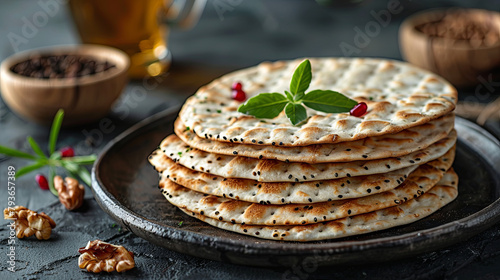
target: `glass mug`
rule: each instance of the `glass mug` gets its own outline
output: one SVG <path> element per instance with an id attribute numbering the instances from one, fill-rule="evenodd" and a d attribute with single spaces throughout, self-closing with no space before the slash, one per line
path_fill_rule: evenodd
<path id="1" fill-rule="evenodd" d="M 191 27 L 197 22 L 205 5 L 206 0 L 185 0 L 181 1 L 167 0 L 70 0 L 69 5 L 73 18 L 83 43 L 107 45 L 121 49 L 128 54 L 131 60 L 129 74 L 130 78 L 140 78 L 148 76 L 157 76 L 167 71 L 171 62 L 171 55 L 167 47 L 168 25 L 176 25 L 182 27 Z"/>

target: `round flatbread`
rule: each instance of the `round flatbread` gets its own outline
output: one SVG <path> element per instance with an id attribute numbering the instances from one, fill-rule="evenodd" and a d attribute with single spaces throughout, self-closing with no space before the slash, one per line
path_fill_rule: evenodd
<path id="1" fill-rule="evenodd" d="M 190 147 L 175 135 L 170 135 L 161 142 L 159 150 L 172 160 L 188 168 L 227 178 L 243 178 L 266 182 L 294 182 L 326 180 L 382 173 L 424 163 L 441 157 L 454 146 L 457 138 L 456 132 L 454 129 L 447 137 L 424 149 L 399 157 L 370 160 L 333 163 L 319 163 L 315 164 L 288 162 L 243 157 L 236 155 L 232 156 L 209 153 Z"/>
<path id="2" fill-rule="evenodd" d="M 284 204 L 297 203 L 302 204 L 341 200 L 362 197 L 379 193 L 394 189 L 406 180 L 414 170 L 422 167 L 415 165 L 385 173 L 363 176 L 349 177 L 331 180 L 300 182 L 278 182 L 270 183 L 247 179 L 230 179 L 189 169 L 172 161 L 160 152 L 151 154 L 149 161 L 161 175 L 160 186 L 164 181 L 169 180 L 195 191 L 211 195 L 262 204 Z M 425 164 L 443 172 L 451 167 L 455 154 L 455 149 L 451 148 L 444 156 Z"/>
<path id="3" fill-rule="evenodd" d="M 418 150 L 423 149 L 444 138 L 450 133 L 454 126 L 455 115 L 451 113 L 440 118 L 421 125 L 410 128 L 397 133 L 380 136 L 370 137 L 354 141 L 331 144 L 318 144 L 300 147 L 254 145 L 214 141 L 198 137 L 192 130 L 187 130 L 181 119 L 177 119 L 175 126 L 175 133 L 184 142 L 190 146 L 209 153 L 232 155 L 236 152 L 240 156 L 263 159 L 271 159 L 285 161 L 313 163 L 332 162 L 342 162 L 371 159 L 376 159 L 402 156 Z"/>
<path id="4" fill-rule="evenodd" d="M 308 119 L 299 126 L 293 126 L 283 112 L 274 119 L 260 119 L 237 112 L 237 108 L 241 103 L 231 99 L 231 85 L 237 81 L 241 81 L 248 98 L 262 93 L 283 92 L 288 89 L 294 69 L 303 60 L 268 62 L 253 67 L 228 74 L 199 89 L 196 94 L 188 99 L 180 112 L 179 117 L 185 125 L 194 131 L 199 137 L 217 141 L 259 145 L 298 146 L 325 143 L 335 143 L 360 139 L 368 137 L 395 133 L 408 128 L 418 126 L 445 115 L 454 109 L 457 101 L 457 92 L 451 85 L 439 76 L 404 62 L 378 59 L 344 58 L 310 58 L 312 69 L 312 80 L 308 90 L 320 89 L 337 91 L 359 102 L 367 102 L 368 112 L 362 117 L 351 116 L 347 113 L 326 114 L 307 108 Z"/>
<path id="5" fill-rule="evenodd" d="M 170 180 L 164 180 L 160 182 L 160 188 L 163 194 L 170 203 L 184 210 L 222 221 L 241 224 L 256 225 L 301 225 L 329 221 L 346 217 L 370 212 L 394 206 L 418 197 L 433 187 L 443 176 L 445 172 L 424 164 L 416 170 L 399 186 L 395 189 L 380 193 L 355 199 L 326 202 L 303 204 L 273 205 L 265 205 L 246 202 L 230 198 L 225 198 L 194 191 L 177 184 Z"/>
<path id="6" fill-rule="evenodd" d="M 185 213 L 218 228 L 265 239 L 288 241 L 298 241 L 303 242 L 339 238 L 373 232 L 411 223 L 419 220 L 430 215 L 455 199 L 458 194 L 458 177 L 454 171 L 450 169 L 437 184 L 437 185 L 419 197 L 410 200 L 399 205 L 367 213 L 330 221 L 304 225 L 288 225 L 280 226 L 250 225 L 226 222 L 215 219 L 183 209 Z"/>

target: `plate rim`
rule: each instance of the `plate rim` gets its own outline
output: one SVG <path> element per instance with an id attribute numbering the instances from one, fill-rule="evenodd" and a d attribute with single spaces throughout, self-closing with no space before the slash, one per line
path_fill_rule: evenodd
<path id="1" fill-rule="evenodd" d="M 131 231 L 143 238 L 140 234 L 135 233 L 131 226 L 138 227 L 155 228 L 157 233 L 162 233 L 159 237 L 168 239 L 173 242 L 180 241 L 197 245 L 201 244 L 215 248 L 222 248 L 226 251 L 240 253 L 243 246 L 245 254 L 262 255 L 288 255 L 293 254 L 300 256 L 329 252 L 340 253 L 382 249 L 399 244 L 405 244 L 405 241 L 412 239 L 414 245 L 445 235 L 450 235 L 464 229 L 472 230 L 477 228 L 482 231 L 500 221 L 500 198 L 478 211 L 461 219 L 431 228 L 399 235 L 363 240 L 345 240 L 336 243 L 336 239 L 325 240 L 318 242 L 286 242 L 277 240 L 273 243 L 260 243 L 258 238 L 251 247 L 237 239 L 230 239 L 189 231 L 189 238 L 186 238 L 186 231 L 181 228 L 158 224 L 154 221 L 135 212 L 119 202 L 105 187 L 99 176 L 99 167 L 105 157 L 113 147 L 139 131 L 165 118 L 175 119 L 180 106 L 175 106 L 144 119 L 123 132 L 108 143 L 101 151 L 92 168 L 92 190 L 97 202 L 104 211 Z M 457 116 L 456 121 L 467 128 L 475 131 L 488 140 L 495 146 L 500 149 L 500 141 L 480 126 Z M 132 217 L 136 224 L 123 220 L 123 216 Z M 193 240 L 202 241 L 194 244 Z M 469 233 L 467 238 L 473 235 Z"/>

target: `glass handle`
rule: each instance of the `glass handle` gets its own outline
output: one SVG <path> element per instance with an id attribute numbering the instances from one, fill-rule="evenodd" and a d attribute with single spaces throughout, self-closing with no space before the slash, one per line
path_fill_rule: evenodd
<path id="1" fill-rule="evenodd" d="M 169 25 L 187 29 L 193 27 L 198 21 L 206 4 L 206 0 L 175 0 L 171 1 L 165 1 L 165 10 L 167 11 L 163 20 L 163 22 Z"/>

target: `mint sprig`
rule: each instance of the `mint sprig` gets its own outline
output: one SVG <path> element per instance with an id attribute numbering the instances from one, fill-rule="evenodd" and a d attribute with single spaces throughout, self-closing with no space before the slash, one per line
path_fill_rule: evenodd
<path id="1" fill-rule="evenodd" d="M 238 112 L 244 113 L 259 118 L 274 118 L 280 114 L 284 110 L 287 117 L 293 125 L 297 125 L 307 119 L 307 113 L 304 105 L 314 110 L 329 113 L 335 113 L 348 112 L 359 103 L 338 92 L 330 90 L 314 90 L 306 93 L 312 79 L 311 65 L 309 60 L 304 60 L 296 69 L 292 77 L 290 84 L 290 91 L 285 90 L 285 94 L 277 93 L 262 93 L 249 99 L 243 104 L 238 107 Z"/>
<path id="2" fill-rule="evenodd" d="M 62 157 L 60 152 L 55 150 L 57 140 L 64 115 L 64 110 L 59 110 L 56 114 L 50 132 L 48 148 L 49 152 L 48 156 L 44 153 L 36 141 L 30 136 L 27 137 L 27 140 L 35 154 L 35 155 L 0 145 L 0 154 L 13 157 L 23 158 L 34 162 L 17 170 L 16 174 L 16 178 L 20 177 L 45 166 L 49 166 L 49 189 L 55 196 L 59 195 L 53 184 L 53 179 L 56 173 L 56 167 L 62 167 L 71 175 L 78 178 L 90 187 L 91 183 L 91 179 L 90 174 L 86 168 L 82 165 L 92 164 L 95 160 L 97 156 L 93 155 L 68 157 Z"/>

